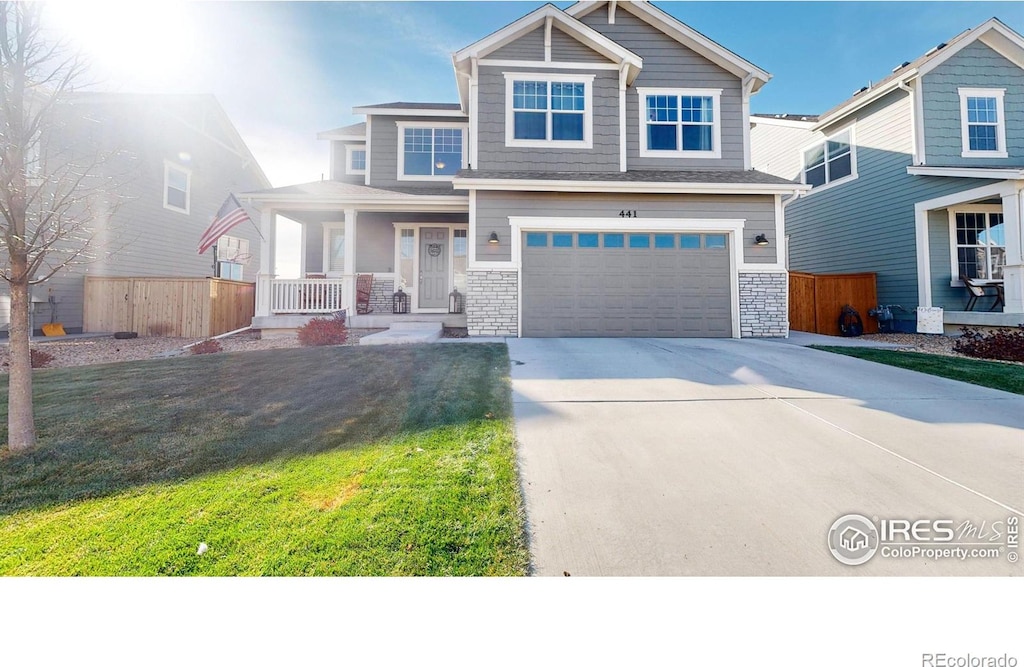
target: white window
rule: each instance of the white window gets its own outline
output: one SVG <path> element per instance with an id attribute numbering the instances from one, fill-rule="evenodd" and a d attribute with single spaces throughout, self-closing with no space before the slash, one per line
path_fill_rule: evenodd
<path id="1" fill-rule="evenodd" d="M 323 262 L 324 272 L 330 274 L 343 274 L 345 271 L 345 230 L 343 224 L 335 223 L 329 226 L 325 225 L 324 236 L 324 249 Z"/>
<path id="2" fill-rule="evenodd" d="M 465 124 L 431 123 L 413 123 L 397 122 L 399 136 L 398 159 L 398 180 L 450 180 L 461 169 L 466 157 Z"/>
<path id="3" fill-rule="evenodd" d="M 249 251 L 249 240 L 225 235 L 219 238 L 216 245 L 217 268 L 216 273 L 217 277 L 234 280 L 243 280 L 244 268 L 249 262 L 251 258 Z"/>
<path id="4" fill-rule="evenodd" d="M 190 182 L 191 174 L 189 170 L 169 162 L 165 161 L 164 188 L 164 208 L 188 214 L 190 207 Z"/>
<path id="5" fill-rule="evenodd" d="M 990 157 L 1003 158 L 1007 157 L 1003 100 L 1005 89 L 959 88 L 961 123 L 962 157 Z"/>
<path id="6" fill-rule="evenodd" d="M 506 87 L 506 146 L 577 148 L 588 149 L 592 147 L 593 106 L 592 101 L 593 75 L 547 74 L 523 73 L 505 73 Z"/>
<path id="7" fill-rule="evenodd" d="M 959 284 L 961 276 L 974 279 L 1002 280 L 1006 257 L 1006 246 L 1004 221 L 1000 206 L 992 207 L 977 206 L 969 209 L 950 210 L 952 281 L 954 285 Z"/>
<path id="8" fill-rule="evenodd" d="M 644 157 L 658 157 L 721 158 L 721 116 L 720 107 L 721 89 L 695 89 L 637 88 L 638 96 L 640 139 L 640 155 Z"/>
<path id="9" fill-rule="evenodd" d="M 804 183 L 816 188 L 846 180 L 851 180 L 857 177 L 856 160 L 856 150 L 853 140 L 853 128 L 835 134 L 816 144 L 802 150 L 802 179 Z"/>
<path id="10" fill-rule="evenodd" d="M 365 174 L 366 168 L 366 150 L 365 145 L 354 145 L 348 144 L 345 146 L 346 160 L 345 173 L 351 175 Z"/>

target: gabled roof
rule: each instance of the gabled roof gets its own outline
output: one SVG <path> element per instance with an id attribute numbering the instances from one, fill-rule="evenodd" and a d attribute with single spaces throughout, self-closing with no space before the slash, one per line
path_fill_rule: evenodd
<path id="1" fill-rule="evenodd" d="M 363 122 L 320 132 L 316 135 L 318 139 L 347 140 L 353 141 L 358 140 L 365 140 L 366 136 L 366 123 Z"/>
<path id="2" fill-rule="evenodd" d="M 979 40 L 1020 67 L 1024 68 L 1024 38 L 994 17 L 972 29 L 964 31 L 948 41 L 938 45 L 913 61 L 904 62 L 893 70 L 891 74 L 871 86 L 858 90 L 852 97 L 820 115 L 818 128 L 834 123 L 904 84 L 930 72 L 969 45 Z"/>
<path id="3" fill-rule="evenodd" d="M 753 64 L 645 0 L 617 3 L 617 7 L 627 11 L 694 51 L 728 71 L 741 78 L 750 76 L 754 83 L 751 92 L 756 92 L 771 78 L 771 74 Z M 573 17 L 580 18 L 608 4 L 607 0 L 588 0 L 579 2 L 566 9 L 566 13 Z"/>
<path id="4" fill-rule="evenodd" d="M 631 83 L 641 71 L 643 61 L 641 57 L 551 4 L 545 5 L 453 54 L 452 60 L 457 74 L 457 79 L 463 106 L 468 108 L 468 76 L 471 70 L 471 61 L 485 56 L 525 35 L 550 21 L 555 26 L 584 45 L 606 57 L 611 61 L 627 67 L 627 82 Z"/>

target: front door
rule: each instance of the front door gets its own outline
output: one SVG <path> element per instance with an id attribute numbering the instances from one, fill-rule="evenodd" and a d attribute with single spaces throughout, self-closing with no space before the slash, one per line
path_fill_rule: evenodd
<path id="1" fill-rule="evenodd" d="M 438 309 L 447 307 L 448 295 L 448 259 L 449 253 L 447 228 L 420 228 L 419 292 L 418 307 L 426 309 Z"/>

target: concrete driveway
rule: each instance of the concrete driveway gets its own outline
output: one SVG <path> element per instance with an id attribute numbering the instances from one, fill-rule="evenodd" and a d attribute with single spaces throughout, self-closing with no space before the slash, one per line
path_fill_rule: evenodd
<path id="1" fill-rule="evenodd" d="M 1024 397 L 777 342 L 752 340 L 606 339 L 511 339 L 513 399 L 534 572 L 540 575 L 982 575 L 1024 574 L 1024 568 L 1005 546 L 1007 529 L 1024 514 Z M 853 513 L 864 515 L 877 527 L 882 520 L 951 520 L 956 544 L 915 542 L 921 548 L 998 548 L 993 558 L 882 557 L 905 537 L 880 535 L 877 553 L 863 565 L 841 565 L 829 550 L 829 529 L 838 517 Z M 919 524 L 919 536 L 944 539 L 944 525 Z"/>

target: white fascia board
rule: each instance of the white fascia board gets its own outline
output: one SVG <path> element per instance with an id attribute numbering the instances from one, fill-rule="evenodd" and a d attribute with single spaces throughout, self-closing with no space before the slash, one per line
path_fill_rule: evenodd
<path id="1" fill-rule="evenodd" d="M 821 117 L 811 128 L 820 131 L 840 121 L 849 115 L 887 94 L 899 88 L 915 78 L 919 73 L 917 69 L 910 69 L 902 76 L 892 80 L 884 85 L 859 94 L 846 105 L 826 116 Z"/>
<path id="2" fill-rule="evenodd" d="M 750 119 L 752 124 L 760 124 L 771 125 L 790 128 L 799 129 L 811 130 L 817 121 L 799 120 L 796 119 L 767 117 L 752 115 Z"/>
<path id="3" fill-rule="evenodd" d="M 329 131 L 326 131 L 317 133 L 317 139 L 342 141 L 353 142 L 366 142 L 366 134 L 358 135 L 351 135 L 338 133 L 334 133 Z"/>
<path id="4" fill-rule="evenodd" d="M 455 117 L 463 119 L 467 119 L 467 115 L 461 110 L 433 109 L 401 108 L 384 108 L 362 107 L 354 107 L 351 112 L 356 115 L 400 116 L 413 117 L 417 116 L 424 117 Z"/>
<path id="5" fill-rule="evenodd" d="M 751 63 L 683 23 L 671 15 L 647 2 L 627 2 L 620 5 L 621 10 L 628 11 L 682 44 L 741 78 L 751 74 L 755 81 L 753 88 L 754 93 L 772 78 L 771 74 Z M 604 3 L 579 2 L 565 10 L 566 14 L 575 18 L 581 18 Z"/>
<path id="6" fill-rule="evenodd" d="M 907 166 L 908 175 L 923 176 L 932 176 L 962 178 L 994 179 L 999 180 L 1019 180 L 1024 179 L 1024 169 L 1014 168 L 986 168 L 952 167 Z"/>
<path id="7" fill-rule="evenodd" d="M 934 70 L 969 45 L 991 31 L 995 32 L 1011 44 L 1019 49 L 1024 50 L 1024 38 L 1010 29 L 993 17 L 975 28 L 954 44 L 946 47 L 938 52 L 929 60 L 918 68 L 922 76 Z M 1000 42 L 989 40 L 991 44 L 986 44 L 1015 63 L 1019 61 L 1020 53 L 1008 55 L 998 48 Z"/>
<path id="8" fill-rule="evenodd" d="M 354 208 L 360 211 L 380 210 L 427 211 L 449 210 L 455 212 L 466 212 L 469 208 L 469 197 L 460 195 L 452 196 L 424 196 L 393 198 L 368 198 L 355 196 L 345 197 L 319 197 L 308 195 L 268 195 L 239 195 L 248 203 L 259 205 L 271 204 L 277 208 L 308 211 L 321 210 L 333 210 L 339 208 Z"/>
<path id="9" fill-rule="evenodd" d="M 532 180 L 502 179 L 468 179 L 456 177 L 453 181 L 453 188 L 463 190 L 522 191 L 538 192 L 633 193 L 707 194 L 786 194 L 810 191 L 810 187 L 803 184 L 744 184 L 722 183 L 692 183 L 613 181 Z"/>

